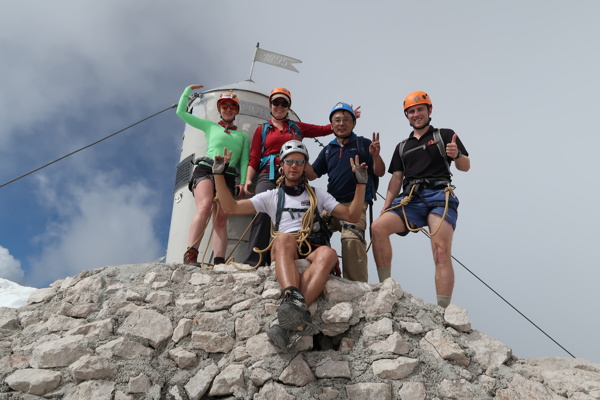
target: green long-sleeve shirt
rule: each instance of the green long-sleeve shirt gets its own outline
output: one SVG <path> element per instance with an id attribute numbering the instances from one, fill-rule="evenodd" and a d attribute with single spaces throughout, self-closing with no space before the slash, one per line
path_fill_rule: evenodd
<path id="1" fill-rule="evenodd" d="M 223 156 L 223 149 L 226 148 L 233 153 L 229 165 L 236 168 L 240 174 L 240 184 L 245 184 L 247 168 L 249 157 L 249 140 L 246 132 L 230 129 L 227 134 L 224 127 L 215 122 L 199 118 L 187 112 L 187 104 L 192 88 L 186 88 L 183 93 L 178 104 L 176 114 L 189 125 L 203 131 L 206 135 L 207 149 L 205 156 L 214 159 L 215 155 Z"/>

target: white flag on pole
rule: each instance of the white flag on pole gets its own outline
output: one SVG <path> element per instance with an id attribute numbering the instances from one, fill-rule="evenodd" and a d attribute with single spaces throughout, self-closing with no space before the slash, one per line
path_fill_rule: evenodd
<path id="1" fill-rule="evenodd" d="M 257 47 L 255 52 L 254 61 L 257 61 L 268 64 L 283 68 L 295 72 L 300 72 L 291 64 L 298 63 L 302 63 L 302 61 L 298 59 L 293 58 L 273 52 L 262 49 Z"/>

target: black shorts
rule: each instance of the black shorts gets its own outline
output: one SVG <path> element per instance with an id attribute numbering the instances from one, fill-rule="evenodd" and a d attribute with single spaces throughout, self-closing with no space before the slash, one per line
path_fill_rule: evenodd
<path id="1" fill-rule="evenodd" d="M 195 188 L 198 183 L 205 179 L 209 179 L 214 182 L 214 178 L 212 172 L 212 167 L 207 166 L 202 164 L 198 164 L 194 170 L 192 178 L 188 185 L 189 190 L 193 193 Z M 224 175 L 227 187 L 233 196 L 235 189 L 235 175 L 229 173 L 225 173 Z"/>

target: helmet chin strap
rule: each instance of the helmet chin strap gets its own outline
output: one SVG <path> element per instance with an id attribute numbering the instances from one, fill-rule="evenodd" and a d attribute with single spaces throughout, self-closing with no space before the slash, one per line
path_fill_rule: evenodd
<path id="1" fill-rule="evenodd" d="M 288 119 L 289 112 L 286 113 L 285 117 L 280 119 L 280 118 L 275 117 L 271 111 L 270 114 L 273 118 L 274 119 L 278 121 L 283 121 L 287 119 Z"/>
<path id="2" fill-rule="evenodd" d="M 424 129 L 426 127 L 431 125 L 431 121 L 432 119 L 433 118 L 429 117 L 427 122 L 424 126 L 420 128 L 415 128 L 412 124 L 411 126 L 415 129 Z"/>
<path id="3" fill-rule="evenodd" d="M 235 119 L 235 117 L 230 121 L 226 121 L 222 116 L 220 113 L 220 120 L 221 118 L 220 124 L 225 128 L 225 132 L 228 133 L 229 133 L 229 129 L 236 130 L 237 130 L 237 126 L 233 123 Z"/>
<path id="4" fill-rule="evenodd" d="M 229 125 L 229 124 L 233 123 L 233 122 L 235 119 L 235 117 L 233 118 L 229 121 L 225 120 L 221 114 L 219 114 L 221 119 L 224 123 Z"/>

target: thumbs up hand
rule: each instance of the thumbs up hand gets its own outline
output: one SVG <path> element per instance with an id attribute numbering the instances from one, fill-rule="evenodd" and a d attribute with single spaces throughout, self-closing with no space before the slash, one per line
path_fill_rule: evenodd
<path id="1" fill-rule="evenodd" d="M 458 148 L 457 144 L 456 143 L 457 139 L 457 135 L 455 132 L 452 138 L 452 141 L 446 145 L 446 155 L 450 158 L 455 159 L 459 158 L 462 154 Z"/>

